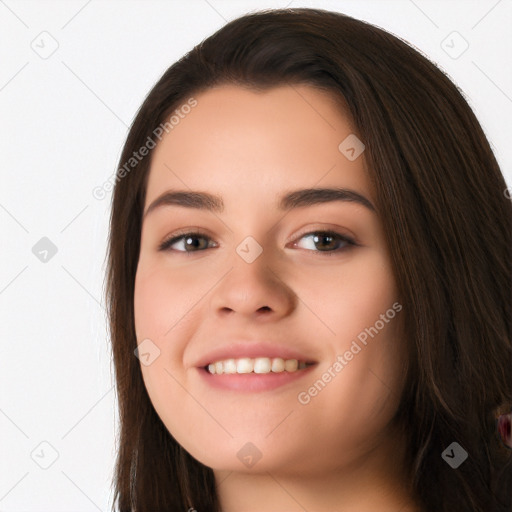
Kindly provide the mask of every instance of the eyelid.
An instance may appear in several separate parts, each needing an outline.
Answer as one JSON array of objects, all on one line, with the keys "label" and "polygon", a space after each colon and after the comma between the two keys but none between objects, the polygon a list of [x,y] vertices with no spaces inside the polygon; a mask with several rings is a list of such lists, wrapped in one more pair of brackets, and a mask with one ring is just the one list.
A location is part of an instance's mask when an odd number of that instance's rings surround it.
[{"label": "eyelid", "polygon": [[343,239],[349,242],[355,246],[361,245],[358,240],[356,236],[349,231],[340,227],[316,227],[308,227],[300,230],[286,240],[286,244],[298,240],[306,235],[309,235],[317,233],[323,233],[332,234],[338,236]]},{"label": "eyelid", "polygon": [[[167,237],[158,245],[158,251],[164,251],[169,250],[169,247],[187,235],[198,235],[205,238],[209,241],[213,241],[213,238],[209,235],[201,228],[190,227],[178,230]],[[176,252],[187,253],[187,251],[174,251]],[[196,252],[202,252],[200,251],[192,251],[189,253]]]}]

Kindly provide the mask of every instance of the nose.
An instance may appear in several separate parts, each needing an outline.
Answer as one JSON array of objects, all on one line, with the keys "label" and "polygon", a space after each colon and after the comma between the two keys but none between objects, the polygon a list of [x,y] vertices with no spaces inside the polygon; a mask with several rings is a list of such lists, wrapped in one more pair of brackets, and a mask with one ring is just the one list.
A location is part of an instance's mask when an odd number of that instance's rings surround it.
[{"label": "nose", "polygon": [[248,318],[253,318],[273,320],[290,315],[296,307],[298,299],[296,295],[289,286],[285,283],[280,275],[279,268],[268,259],[264,251],[257,259],[249,263],[245,261],[237,255],[232,259],[232,268],[214,289],[210,301],[211,309],[218,315],[238,315]]}]

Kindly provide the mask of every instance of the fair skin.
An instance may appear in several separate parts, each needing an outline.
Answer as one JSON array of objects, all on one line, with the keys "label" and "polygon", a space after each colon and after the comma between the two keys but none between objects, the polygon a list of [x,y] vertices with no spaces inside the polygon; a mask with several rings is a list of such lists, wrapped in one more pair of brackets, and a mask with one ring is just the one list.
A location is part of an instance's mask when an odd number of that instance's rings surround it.
[{"label": "fair skin", "polygon": [[[301,84],[255,92],[235,86],[221,86],[196,95],[197,105],[160,141],[152,156],[144,212],[164,191],[177,190],[206,192],[221,197],[225,208],[216,212],[173,204],[153,209],[143,220],[134,298],[137,343],[149,338],[161,352],[149,366],[140,367],[152,404],[170,433],[191,455],[214,471],[223,512],[348,511],[408,512],[417,510],[404,488],[403,443],[391,426],[403,385],[406,364],[404,342],[399,332],[400,314],[385,323],[337,374],[332,368],[337,356],[345,354],[359,334],[371,327],[399,300],[384,233],[377,213],[361,202],[336,200],[280,211],[277,201],[286,193],[305,188],[344,188],[356,192],[375,205],[363,154],[351,162],[337,147],[354,130],[347,116],[329,94]],[[271,340],[300,350],[317,363],[302,376],[275,389],[258,391],[222,389],[207,384],[196,364],[209,350],[235,340]],[[236,250],[245,238],[252,237],[263,250],[250,264]],[[250,441],[262,456],[251,468],[242,463],[237,454]],[[306,403],[297,400],[330,369],[331,380]],[[158,245],[180,231],[205,233],[186,245],[186,236],[161,251]],[[336,238],[323,240],[311,234],[328,230],[357,240],[355,247]]]}]

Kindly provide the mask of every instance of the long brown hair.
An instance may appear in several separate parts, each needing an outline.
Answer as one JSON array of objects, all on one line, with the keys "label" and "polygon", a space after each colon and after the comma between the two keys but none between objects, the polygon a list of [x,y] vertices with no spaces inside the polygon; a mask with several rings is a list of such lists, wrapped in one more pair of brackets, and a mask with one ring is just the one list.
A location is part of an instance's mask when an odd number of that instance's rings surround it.
[{"label": "long brown hair", "polygon": [[[200,92],[217,85],[230,84],[260,90],[283,84],[306,84],[326,90],[346,102],[359,136],[367,146],[364,155],[377,198],[377,206],[389,247],[395,277],[402,300],[410,363],[407,383],[397,415],[407,442],[409,485],[426,511],[510,512],[512,504],[509,486],[512,482],[511,452],[501,443],[496,431],[496,411],[512,405],[512,257],[512,205],[505,195],[506,184],[482,128],[458,88],[433,63],[396,37],[371,25],[339,13],[303,8],[261,11],[233,20],[172,65],[148,94],[131,127],[120,160],[120,170],[178,107]],[[136,347],[133,301],[146,184],[152,152],[130,170],[118,171],[112,204],[108,253],[107,297],[120,417],[118,452],[114,479],[116,511],[184,511],[191,507],[201,512],[220,511],[212,470],[191,457],[170,435],[153,408],[142,379],[139,360],[133,355]],[[440,455],[454,441],[468,453],[468,460],[453,470]]]}]

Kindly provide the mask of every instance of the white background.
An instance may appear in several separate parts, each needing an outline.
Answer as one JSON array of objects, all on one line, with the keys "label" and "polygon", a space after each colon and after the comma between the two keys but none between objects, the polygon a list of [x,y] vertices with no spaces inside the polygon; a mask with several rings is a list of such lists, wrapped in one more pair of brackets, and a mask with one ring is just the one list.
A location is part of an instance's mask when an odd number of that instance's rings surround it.
[{"label": "white background", "polygon": [[[103,296],[104,263],[111,193],[99,201],[91,193],[114,173],[129,126],[145,95],[167,68],[193,46],[232,19],[252,10],[271,7],[318,7],[342,12],[378,25],[407,40],[437,63],[460,86],[483,126],[509,184],[511,180],[512,99],[512,0],[466,1],[447,0],[261,1],[196,0],[182,1],[26,1],[0,0],[0,220],[2,243],[0,271],[1,352],[0,363],[0,512],[35,511],[107,511],[112,501],[110,486],[114,459],[117,416]],[[50,238],[58,252],[46,262],[39,261],[31,249],[43,237]],[[58,44],[56,52],[44,59],[39,54]],[[457,58],[463,44],[462,36],[470,46]]]}]

